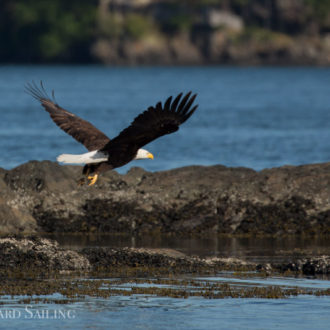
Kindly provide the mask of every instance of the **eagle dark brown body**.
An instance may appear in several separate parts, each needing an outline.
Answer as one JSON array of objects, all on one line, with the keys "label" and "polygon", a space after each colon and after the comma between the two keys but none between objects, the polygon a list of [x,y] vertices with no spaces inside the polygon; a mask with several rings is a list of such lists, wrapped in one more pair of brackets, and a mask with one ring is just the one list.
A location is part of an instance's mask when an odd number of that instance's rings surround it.
[{"label": "eagle dark brown body", "polygon": [[70,112],[60,107],[55,101],[54,92],[52,94],[52,99],[48,96],[41,82],[39,87],[33,82],[26,86],[26,91],[39,101],[57,125],[63,130],[85,146],[91,152],[81,155],[60,155],[57,160],[67,163],[86,163],[83,169],[83,174],[91,180],[89,184],[93,184],[97,181],[98,174],[125,165],[134,159],[153,158],[152,154],[141,148],[152,141],[164,135],[172,133],[178,130],[180,125],[186,121],[193,113],[196,109],[198,105],[192,106],[197,94],[191,96],[191,92],[187,93],[183,98],[181,92],[172,102],[172,97],[169,97],[164,104],[160,102],[154,107],[150,107],[145,111],[136,117],[130,125],[126,128],[116,137],[110,140],[106,135],[91,124]]}]

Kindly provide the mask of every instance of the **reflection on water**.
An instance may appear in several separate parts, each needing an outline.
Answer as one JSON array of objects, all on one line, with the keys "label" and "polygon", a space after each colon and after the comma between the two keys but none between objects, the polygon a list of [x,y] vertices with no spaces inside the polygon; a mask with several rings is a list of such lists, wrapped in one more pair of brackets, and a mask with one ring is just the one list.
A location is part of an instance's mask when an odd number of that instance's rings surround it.
[{"label": "reflection on water", "polygon": [[[255,273],[238,274],[227,272],[222,272],[213,277],[202,277],[180,276],[168,278],[108,278],[104,275],[100,278],[74,278],[65,276],[69,290],[42,296],[37,295],[25,296],[1,296],[0,301],[0,328],[9,329],[39,329],[43,326],[53,329],[73,328],[114,329],[278,329],[328,329],[330,322],[330,281],[326,279],[322,280],[318,278],[260,277]],[[286,256],[304,254],[317,255],[329,253],[329,241],[324,238],[233,238],[217,236],[187,238],[170,236],[80,235],[47,235],[58,241],[63,248],[77,249],[94,246],[103,247],[122,247],[126,246],[160,248],[172,248],[190,255],[211,256],[232,256],[254,260],[262,258],[274,259]],[[99,292],[84,293],[83,287],[94,288]],[[72,287],[80,288],[81,292],[72,295]],[[102,283],[98,286],[94,285],[97,281]],[[65,296],[64,292],[69,292],[70,296]],[[78,281],[79,285],[75,286],[74,281]]]},{"label": "reflection on water", "polygon": [[244,258],[255,261],[270,258],[275,259],[290,255],[297,255],[312,256],[329,254],[330,248],[330,242],[329,238],[311,237],[307,238],[297,237],[273,238],[269,237],[258,238],[254,237],[227,237],[215,235],[211,235],[204,237],[180,237],[164,235],[158,235],[154,236],[150,235],[141,236],[121,235],[92,235],[76,234],[78,235],[64,234],[54,234],[46,236],[55,239],[59,242],[61,246],[71,249],[78,249],[86,247],[123,247],[166,248],[174,249],[189,255],[208,256],[231,257]]}]

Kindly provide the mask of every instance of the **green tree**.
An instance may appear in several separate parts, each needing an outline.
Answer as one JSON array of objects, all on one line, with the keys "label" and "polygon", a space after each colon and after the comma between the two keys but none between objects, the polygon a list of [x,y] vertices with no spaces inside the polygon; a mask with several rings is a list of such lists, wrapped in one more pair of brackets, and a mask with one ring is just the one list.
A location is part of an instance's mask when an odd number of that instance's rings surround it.
[{"label": "green tree", "polygon": [[0,32],[1,40],[3,44],[0,53],[0,59],[10,62],[30,62],[69,61],[86,61],[90,60],[89,47],[93,40],[95,28],[97,1],[83,0],[72,0],[68,1],[60,0],[45,1],[41,0],[3,0],[0,6]]}]

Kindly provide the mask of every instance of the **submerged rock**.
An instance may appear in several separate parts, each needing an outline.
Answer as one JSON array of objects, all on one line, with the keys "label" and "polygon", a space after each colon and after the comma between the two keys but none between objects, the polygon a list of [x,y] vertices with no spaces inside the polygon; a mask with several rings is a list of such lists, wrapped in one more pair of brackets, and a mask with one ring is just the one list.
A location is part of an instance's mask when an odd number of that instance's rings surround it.
[{"label": "submerged rock", "polygon": [[46,271],[65,270],[76,271],[89,269],[90,265],[88,259],[82,255],[74,251],[61,249],[56,241],[42,238],[21,238],[9,237],[9,238],[0,238],[0,269],[14,270],[18,269],[22,271],[27,270],[33,270],[34,268]]},{"label": "submerged rock", "polygon": [[113,171],[101,176],[95,186],[77,186],[76,182],[80,178],[81,168],[74,166],[61,166],[50,161],[38,162],[32,161],[9,171],[0,170],[0,233],[65,232],[109,232],[142,234],[156,232],[184,234],[215,232],[221,234],[267,234],[274,235],[297,234],[330,234],[330,163],[299,166],[285,166],[258,172],[245,168],[228,168],[224,166],[193,166],[155,173],[147,172],[140,168],[132,168],[125,176]]},{"label": "submerged rock", "polygon": [[292,261],[284,260],[276,264],[265,263],[260,264],[236,258],[229,258],[209,257],[205,258],[188,256],[178,251],[170,249],[132,248],[127,247],[119,248],[91,247],[76,251],[61,248],[56,241],[37,237],[8,237],[0,239],[0,276],[21,276],[25,277],[48,273],[65,271],[78,272],[91,272],[95,274],[104,274],[115,277],[146,276],[181,274],[215,274],[221,271],[258,271],[265,275],[275,273],[284,273],[289,271],[298,274],[314,275],[319,274],[330,274],[330,257],[326,256],[310,258],[303,258]]},{"label": "submerged rock", "polygon": [[330,256],[316,256],[318,257],[301,258],[294,260],[296,261],[284,262],[277,264],[273,265],[273,269],[282,272],[290,271],[294,272],[298,272],[302,273],[306,275],[311,275],[330,274]]},{"label": "submerged rock", "polygon": [[16,272],[21,272],[30,274],[34,272],[39,273],[59,271],[80,271],[107,272],[108,275],[119,274],[129,275],[143,272],[147,275],[155,274],[186,273],[209,273],[221,269],[250,270],[255,269],[255,264],[232,258],[212,258],[204,259],[197,257],[190,257],[178,251],[170,249],[122,248],[108,248],[100,247],[86,248],[79,251],[74,251],[67,249],[60,248],[56,241],[44,238],[36,237],[6,237],[0,239],[0,274],[16,274]]}]

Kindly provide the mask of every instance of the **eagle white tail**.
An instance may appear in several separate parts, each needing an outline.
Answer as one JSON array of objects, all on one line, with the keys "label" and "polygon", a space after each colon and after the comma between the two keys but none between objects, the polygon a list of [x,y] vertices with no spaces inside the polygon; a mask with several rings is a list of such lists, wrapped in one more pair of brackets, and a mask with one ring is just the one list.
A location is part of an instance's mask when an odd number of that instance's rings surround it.
[{"label": "eagle white tail", "polygon": [[82,154],[75,155],[73,154],[62,154],[57,157],[57,162],[76,164],[85,164],[103,162],[108,160],[108,156],[104,153],[97,150],[95,151],[94,151]]}]

